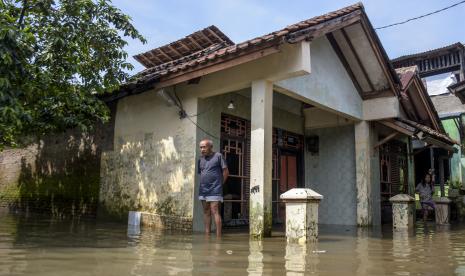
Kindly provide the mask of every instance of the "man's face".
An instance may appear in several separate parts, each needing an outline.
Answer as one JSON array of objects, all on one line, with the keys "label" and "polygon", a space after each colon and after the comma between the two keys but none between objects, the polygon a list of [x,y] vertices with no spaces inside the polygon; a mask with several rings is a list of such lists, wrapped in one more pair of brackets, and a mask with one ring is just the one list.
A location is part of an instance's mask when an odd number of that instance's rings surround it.
[{"label": "man's face", "polygon": [[207,156],[211,154],[212,150],[212,145],[210,145],[208,141],[201,141],[199,147],[200,147],[200,151],[202,155],[203,156]]}]

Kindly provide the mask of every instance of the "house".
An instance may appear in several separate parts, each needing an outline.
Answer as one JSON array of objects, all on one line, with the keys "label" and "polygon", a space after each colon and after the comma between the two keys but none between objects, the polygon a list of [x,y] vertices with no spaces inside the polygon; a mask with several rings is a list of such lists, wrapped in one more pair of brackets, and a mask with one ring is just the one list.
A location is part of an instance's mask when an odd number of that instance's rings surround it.
[{"label": "house", "polygon": [[118,91],[104,100],[115,105],[113,150],[102,153],[99,202],[109,214],[124,215],[130,210],[143,210],[142,223],[161,227],[199,230],[203,227],[200,203],[197,199],[198,181],[196,162],[199,156],[198,142],[205,137],[212,139],[216,150],[222,152],[227,160],[231,175],[224,188],[225,199],[222,210],[225,223],[248,220],[251,235],[261,237],[271,235],[271,224],[283,222],[284,207],[278,196],[292,187],[310,187],[324,196],[320,209],[319,223],[367,226],[380,224],[390,218],[388,198],[398,193],[414,193],[413,141],[440,148],[446,155],[453,149],[454,141],[447,136],[438,121],[438,117],[415,70],[395,71],[390,62],[361,3],[300,22],[263,36],[235,44],[214,25],[171,43],[135,56],[146,68]]},{"label": "house", "polygon": [[[284,206],[278,195],[294,187],[308,187],[325,196],[320,205],[319,222],[323,224],[356,225],[363,227],[390,222],[392,209],[388,199],[399,193],[414,193],[415,179],[422,169],[434,166],[444,173],[439,179],[448,179],[448,157],[461,158],[456,137],[444,123],[441,110],[433,97],[428,97],[423,82],[422,67],[416,68],[409,63],[392,66],[361,4],[351,6],[297,23],[266,35],[236,44],[215,26],[207,27],[169,44],[134,56],[146,68],[118,90],[104,99],[112,111],[111,121],[86,134],[73,129],[59,135],[49,136],[23,149],[7,149],[0,153],[0,208],[46,213],[61,217],[70,215],[75,217],[108,215],[125,219],[131,210],[143,211],[141,223],[157,227],[190,230],[202,230],[202,210],[197,196],[198,190],[197,160],[199,156],[198,144],[204,137],[214,141],[214,149],[221,152],[227,160],[231,175],[224,187],[223,219],[226,225],[249,224],[251,235],[259,237],[270,235],[272,223],[284,223]],[[459,83],[448,88],[459,96],[462,87]],[[435,159],[426,159],[432,148]]]},{"label": "house", "polygon": [[[452,154],[451,158],[447,158],[444,151],[436,147],[430,147],[429,151],[416,155],[415,159],[417,166],[417,172],[422,171],[426,168],[435,168],[435,177],[437,184],[441,184],[441,195],[445,196],[444,185],[447,182],[453,184],[453,186],[462,186],[465,181],[464,161],[463,156],[463,117],[465,113],[465,99],[463,96],[465,85],[465,46],[461,43],[455,43],[447,46],[419,53],[403,56],[393,59],[392,62],[394,67],[411,66],[415,66],[419,76],[426,87],[429,97],[436,109],[440,119],[442,127],[448,135],[458,142],[459,145],[454,146],[456,152]],[[418,173],[416,181],[420,181]]]}]

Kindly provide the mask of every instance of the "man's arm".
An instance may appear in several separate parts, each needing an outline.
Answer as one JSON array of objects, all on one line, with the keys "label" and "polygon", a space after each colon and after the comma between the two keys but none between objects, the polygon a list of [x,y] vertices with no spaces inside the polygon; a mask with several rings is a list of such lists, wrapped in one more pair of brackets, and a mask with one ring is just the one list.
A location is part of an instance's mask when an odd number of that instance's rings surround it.
[{"label": "man's arm", "polygon": [[226,161],[222,155],[220,154],[219,153],[220,159],[220,161],[223,174],[223,185],[226,182],[229,175],[229,172],[228,167]]},{"label": "man's arm", "polygon": [[228,178],[229,174],[229,172],[228,168],[224,168],[223,171],[223,183],[225,183]]}]

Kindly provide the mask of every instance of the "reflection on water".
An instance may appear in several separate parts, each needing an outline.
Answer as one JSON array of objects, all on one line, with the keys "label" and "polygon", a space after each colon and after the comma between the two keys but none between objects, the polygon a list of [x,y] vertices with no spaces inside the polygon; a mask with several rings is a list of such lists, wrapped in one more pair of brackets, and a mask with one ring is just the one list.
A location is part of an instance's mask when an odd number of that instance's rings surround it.
[{"label": "reflection on water", "polygon": [[392,231],[391,228],[368,230],[345,227],[320,227],[320,241],[308,245],[286,244],[283,232],[275,232],[274,237],[260,241],[249,241],[247,233],[226,233],[222,240],[197,234],[190,235],[135,228],[128,228],[124,225],[91,221],[61,221],[5,215],[0,218],[0,275],[203,275],[465,275],[465,225],[455,225],[444,227],[437,227],[433,224],[419,224],[414,231]]},{"label": "reflection on water", "polygon": [[296,275],[294,276],[300,275],[304,275],[306,270],[307,245],[295,244],[289,243],[286,246],[285,264],[286,272],[286,276]]},{"label": "reflection on water", "polygon": [[248,275],[258,276],[259,275],[263,275],[263,250],[262,241],[258,241],[250,240],[249,243],[249,247],[250,253],[248,257],[248,267],[247,269]]}]

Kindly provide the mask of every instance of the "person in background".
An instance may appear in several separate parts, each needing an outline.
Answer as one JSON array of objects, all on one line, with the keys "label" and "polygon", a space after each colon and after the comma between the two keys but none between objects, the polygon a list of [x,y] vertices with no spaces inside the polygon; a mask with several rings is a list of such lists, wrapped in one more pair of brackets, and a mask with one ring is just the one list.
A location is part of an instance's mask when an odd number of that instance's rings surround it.
[{"label": "person in background", "polygon": [[419,195],[423,213],[423,219],[425,222],[428,216],[429,208],[435,209],[435,204],[432,197],[434,193],[434,183],[432,180],[431,170],[424,176],[423,181],[416,186],[416,191]]}]

